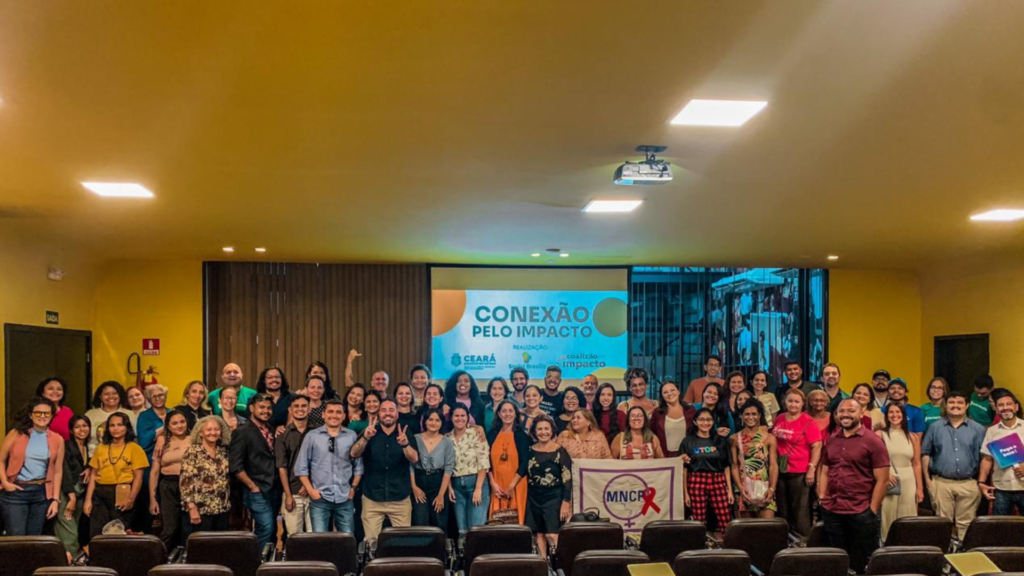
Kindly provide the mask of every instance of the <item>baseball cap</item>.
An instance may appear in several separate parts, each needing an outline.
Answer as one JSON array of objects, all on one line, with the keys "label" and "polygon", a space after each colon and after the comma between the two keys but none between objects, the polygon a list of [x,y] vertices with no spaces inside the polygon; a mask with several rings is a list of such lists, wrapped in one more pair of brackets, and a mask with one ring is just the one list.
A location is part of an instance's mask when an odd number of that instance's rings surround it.
[{"label": "baseball cap", "polygon": [[887,370],[881,369],[879,370],[878,370],[873,374],[872,379],[873,380],[879,377],[879,376],[883,376],[887,379],[891,378],[890,374]]}]

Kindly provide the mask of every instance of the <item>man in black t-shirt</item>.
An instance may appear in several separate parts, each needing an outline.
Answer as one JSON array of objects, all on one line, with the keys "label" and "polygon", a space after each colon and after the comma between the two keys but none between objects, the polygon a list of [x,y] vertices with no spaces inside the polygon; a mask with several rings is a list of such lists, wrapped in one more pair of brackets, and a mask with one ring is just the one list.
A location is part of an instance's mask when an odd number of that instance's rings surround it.
[{"label": "man in black t-shirt", "polygon": [[540,406],[541,410],[554,419],[558,417],[563,411],[563,404],[564,392],[560,392],[559,389],[562,379],[562,370],[556,365],[551,365],[547,367],[544,380],[545,385],[543,391]]}]

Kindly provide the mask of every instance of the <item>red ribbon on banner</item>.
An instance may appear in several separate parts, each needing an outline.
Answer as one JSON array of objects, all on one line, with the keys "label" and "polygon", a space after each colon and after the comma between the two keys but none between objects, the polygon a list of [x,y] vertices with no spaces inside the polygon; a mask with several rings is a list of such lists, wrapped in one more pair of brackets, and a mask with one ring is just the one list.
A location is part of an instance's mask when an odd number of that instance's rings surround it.
[{"label": "red ribbon on banner", "polygon": [[653,508],[656,513],[660,513],[661,511],[660,507],[654,502],[656,491],[654,487],[647,487],[643,493],[644,504],[640,515],[646,515],[649,509]]}]

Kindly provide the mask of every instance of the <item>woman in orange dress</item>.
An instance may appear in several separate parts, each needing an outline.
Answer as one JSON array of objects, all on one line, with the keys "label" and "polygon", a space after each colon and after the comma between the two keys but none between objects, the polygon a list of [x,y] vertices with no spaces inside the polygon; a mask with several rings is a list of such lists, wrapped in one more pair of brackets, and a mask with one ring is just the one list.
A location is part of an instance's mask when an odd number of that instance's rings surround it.
[{"label": "woman in orange dress", "polygon": [[489,475],[491,490],[490,515],[492,519],[496,511],[512,508],[518,512],[518,523],[523,524],[526,505],[527,485],[525,478],[529,449],[531,442],[529,436],[520,424],[520,413],[515,403],[509,400],[504,400],[498,405],[496,418],[487,434],[488,442],[491,448],[491,469]]}]

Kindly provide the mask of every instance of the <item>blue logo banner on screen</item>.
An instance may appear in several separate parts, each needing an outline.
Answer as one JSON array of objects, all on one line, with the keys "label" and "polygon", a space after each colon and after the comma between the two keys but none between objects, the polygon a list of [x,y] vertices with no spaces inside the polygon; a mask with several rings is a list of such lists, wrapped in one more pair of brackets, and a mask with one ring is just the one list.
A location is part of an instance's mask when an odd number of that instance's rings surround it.
[{"label": "blue logo banner on screen", "polygon": [[435,291],[434,313],[436,329],[438,316],[451,318],[442,322],[445,332],[433,336],[432,357],[434,378],[444,379],[457,370],[465,370],[477,378],[485,379],[498,375],[507,376],[512,368],[523,366],[535,377],[542,377],[545,368],[551,364],[561,366],[563,379],[578,379],[592,373],[620,378],[627,360],[628,337],[626,332],[627,310],[626,291],[509,291],[469,290],[457,292],[457,298],[452,298],[453,291]]}]

